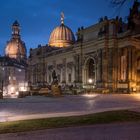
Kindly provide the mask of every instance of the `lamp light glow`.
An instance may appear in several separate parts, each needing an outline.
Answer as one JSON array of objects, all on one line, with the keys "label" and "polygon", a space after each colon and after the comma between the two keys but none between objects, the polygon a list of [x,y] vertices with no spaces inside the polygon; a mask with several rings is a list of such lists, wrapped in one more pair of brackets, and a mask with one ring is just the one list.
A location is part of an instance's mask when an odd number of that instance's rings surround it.
[{"label": "lamp light glow", "polygon": [[91,79],[88,80],[89,84],[90,84],[94,81]]}]

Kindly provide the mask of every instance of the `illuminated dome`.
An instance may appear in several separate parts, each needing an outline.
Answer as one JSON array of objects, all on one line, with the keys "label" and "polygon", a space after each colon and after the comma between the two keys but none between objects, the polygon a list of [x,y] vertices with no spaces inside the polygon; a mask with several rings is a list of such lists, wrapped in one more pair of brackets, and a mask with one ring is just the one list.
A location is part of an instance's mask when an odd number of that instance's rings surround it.
[{"label": "illuminated dome", "polygon": [[19,58],[17,57],[24,58],[26,55],[26,50],[25,46],[23,42],[18,40],[13,40],[11,39],[7,44],[5,51],[6,56],[10,57],[11,58]]},{"label": "illuminated dome", "polygon": [[20,32],[20,30],[19,23],[16,21],[15,21],[12,26],[12,39],[11,37],[10,41],[7,42],[7,45],[5,49],[5,55],[11,58],[26,58],[26,50],[25,43],[21,40],[19,32]]},{"label": "illuminated dome", "polygon": [[64,14],[62,14],[61,17],[61,25],[55,28],[52,32],[50,36],[49,42],[49,46],[56,47],[66,47],[70,46],[75,42],[75,38],[73,33],[71,29],[65,25],[64,24]]}]

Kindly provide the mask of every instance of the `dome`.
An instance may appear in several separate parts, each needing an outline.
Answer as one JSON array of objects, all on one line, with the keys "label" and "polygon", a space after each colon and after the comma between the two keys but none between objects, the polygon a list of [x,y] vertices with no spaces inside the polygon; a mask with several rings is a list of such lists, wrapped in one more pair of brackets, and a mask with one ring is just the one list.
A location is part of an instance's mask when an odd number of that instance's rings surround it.
[{"label": "dome", "polygon": [[16,21],[15,21],[12,26],[12,38],[8,42],[5,49],[5,55],[11,58],[26,58],[26,48],[25,43],[21,40],[20,36],[19,32],[20,34],[20,30],[19,23]]},{"label": "dome", "polygon": [[11,58],[18,58],[16,57],[25,58],[26,56],[26,48],[24,43],[20,40],[10,40],[7,44],[6,49],[5,47],[5,52],[6,56],[10,57]]},{"label": "dome", "polygon": [[63,17],[61,17],[61,25],[55,28],[52,32],[50,36],[49,42],[49,46],[56,47],[67,47],[72,45],[73,43],[74,45],[75,39],[74,35],[71,29],[65,25],[64,24]]}]

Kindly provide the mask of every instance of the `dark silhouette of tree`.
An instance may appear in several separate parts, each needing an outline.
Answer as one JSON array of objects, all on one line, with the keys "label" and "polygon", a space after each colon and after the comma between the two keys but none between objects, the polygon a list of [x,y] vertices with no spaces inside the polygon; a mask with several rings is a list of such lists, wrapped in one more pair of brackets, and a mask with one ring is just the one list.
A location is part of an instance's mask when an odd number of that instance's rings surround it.
[{"label": "dark silhouette of tree", "polygon": [[[127,3],[127,2],[131,2],[128,0],[110,0],[110,3],[115,6],[121,6]],[[132,0],[135,1],[139,1],[137,0]]]},{"label": "dark silhouette of tree", "polygon": [[128,0],[111,0],[111,4],[118,6],[118,5],[122,5]]},{"label": "dark silhouette of tree", "polygon": [[116,9],[115,13],[116,11],[115,15],[117,12],[117,15],[121,13],[120,12],[124,7],[126,5],[131,2],[135,3],[139,3],[140,1],[140,0],[109,0],[110,3],[112,7],[114,7]]},{"label": "dark silhouette of tree", "polygon": [[[139,12],[140,4],[140,0],[133,0],[134,3],[133,4],[129,11],[129,14],[127,18],[128,24],[127,28],[131,30],[135,29],[139,24],[140,26],[140,21],[139,23],[140,17],[140,10]],[[123,7],[123,5],[125,5],[129,2],[131,1],[125,0],[110,0],[111,4],[118,8],[117,10],[120,10],[118,9]]]}]

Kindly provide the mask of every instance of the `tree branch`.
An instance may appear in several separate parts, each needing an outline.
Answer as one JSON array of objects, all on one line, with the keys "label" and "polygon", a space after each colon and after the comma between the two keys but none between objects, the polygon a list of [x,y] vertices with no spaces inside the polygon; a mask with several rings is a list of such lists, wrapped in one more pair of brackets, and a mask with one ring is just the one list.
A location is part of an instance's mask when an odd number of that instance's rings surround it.
[{"label": "tree branch", "polygon": [[113,4],[115,6],[120,6],[121,4],[121,6],[128,0],[111,0],[111,4]]}]

